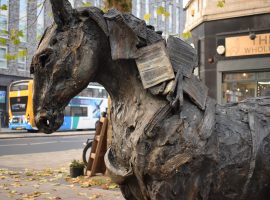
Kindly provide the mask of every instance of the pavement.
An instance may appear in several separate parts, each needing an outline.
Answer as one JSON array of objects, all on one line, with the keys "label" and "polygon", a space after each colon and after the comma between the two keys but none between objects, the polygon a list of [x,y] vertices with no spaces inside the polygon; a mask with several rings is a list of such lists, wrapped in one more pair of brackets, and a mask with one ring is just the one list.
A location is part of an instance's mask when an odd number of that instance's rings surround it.
[{"label": "pavement", "polygon": [[[83,176],[76,178],[70,178],[69,173],[69,165],[72,159],[81,160],[82,149],[72,149],[72,150],[52,152],[14,155],[8,155],[0,156],[0,199],[3,200],[50,200],[90,200],[94,199],[101,200],[122,200],[126,199],[122,195],[118,186],[111,181],[108,177],[101,175],[95,176],[93,177]],[[94,134],[94,131],[82,131],[56,132],[49,135],[42,133],[28,133],[27,131],[19,130],[13,130],[2,128],[0,134],[0,139],[10,139],[36,137],[47,137],[64,136],[85,135]]]},{"label": "pavement", "polygon": [[0,139],[6,139],[19,138],[23,138],[40,137],[48,137],[65,136],[83,135],[85,135],[94,134],[95,132],[94,130],[74,131],[58,131],[51,134],[39,133],[30,133],[25,130],[13,130],[6,128],[1,128],[0,133]]}]

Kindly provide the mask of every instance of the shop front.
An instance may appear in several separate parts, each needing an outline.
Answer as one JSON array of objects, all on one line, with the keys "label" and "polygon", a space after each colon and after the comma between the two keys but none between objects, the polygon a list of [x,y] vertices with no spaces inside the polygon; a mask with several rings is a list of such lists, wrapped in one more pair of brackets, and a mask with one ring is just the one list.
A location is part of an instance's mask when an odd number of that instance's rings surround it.
[{"label": "shop front", "polygon": [[[241,101],[247,98],[266,96],[270,96],[270,33],[264,33],[262,34],[257,34],[225,37],[224,47],[221,45],[217,46],[217,53],[223,55],[217,63],[217,99],[219,104],[233,103]],[[220,51],[221,48],[224,51]]]}]

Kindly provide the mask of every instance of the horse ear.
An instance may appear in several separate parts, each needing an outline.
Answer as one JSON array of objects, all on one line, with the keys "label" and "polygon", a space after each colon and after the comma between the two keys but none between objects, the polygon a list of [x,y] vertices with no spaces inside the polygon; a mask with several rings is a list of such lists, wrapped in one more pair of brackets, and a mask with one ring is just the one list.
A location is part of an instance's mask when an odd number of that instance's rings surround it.
[{"label": "horse ear", "polygon": [[69,1],[67,0],[50,0],[50,1],[52,8],[53,15],[55,23],[58,25],[58,28],[62,28],[68,26],[68,27],[73,25],[77,21],[76,12],[72,7]]}]

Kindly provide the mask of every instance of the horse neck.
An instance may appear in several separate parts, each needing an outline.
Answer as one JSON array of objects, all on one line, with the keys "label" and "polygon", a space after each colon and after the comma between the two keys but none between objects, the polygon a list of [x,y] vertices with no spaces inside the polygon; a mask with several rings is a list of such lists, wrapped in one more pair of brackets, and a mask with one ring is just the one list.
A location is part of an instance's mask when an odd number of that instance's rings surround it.
[{"label": "horse neck", "polygon": [[166,104],[165,98],[160,98],[151,94],[145,89],[143,88],[139,75],[136,64],[134,60],[122,60],[120,61],[112,61],[102,68],[98,74],[97,81],[104,86],[109,93],[112,100],[112,105],[111,112],[112,116],[112,120],[117,126],[117,124],[123,128],[123,124],[124,125],[129,127],[132,126],[137,129],[136,124],[140,124],[143,128],[145,123],[149,122],[158,109]]}]

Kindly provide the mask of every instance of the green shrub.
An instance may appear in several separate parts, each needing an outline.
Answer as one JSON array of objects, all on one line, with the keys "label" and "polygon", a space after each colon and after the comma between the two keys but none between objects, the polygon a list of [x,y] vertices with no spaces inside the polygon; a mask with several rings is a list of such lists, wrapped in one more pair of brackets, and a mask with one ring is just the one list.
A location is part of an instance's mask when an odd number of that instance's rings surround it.
[{"label": "green shrub", "polygon": [[72,160],[71,164],[70,162],[70,167],[73,168],[84,168],[84,163],[78,160],[74,160],[76,159]]}]

